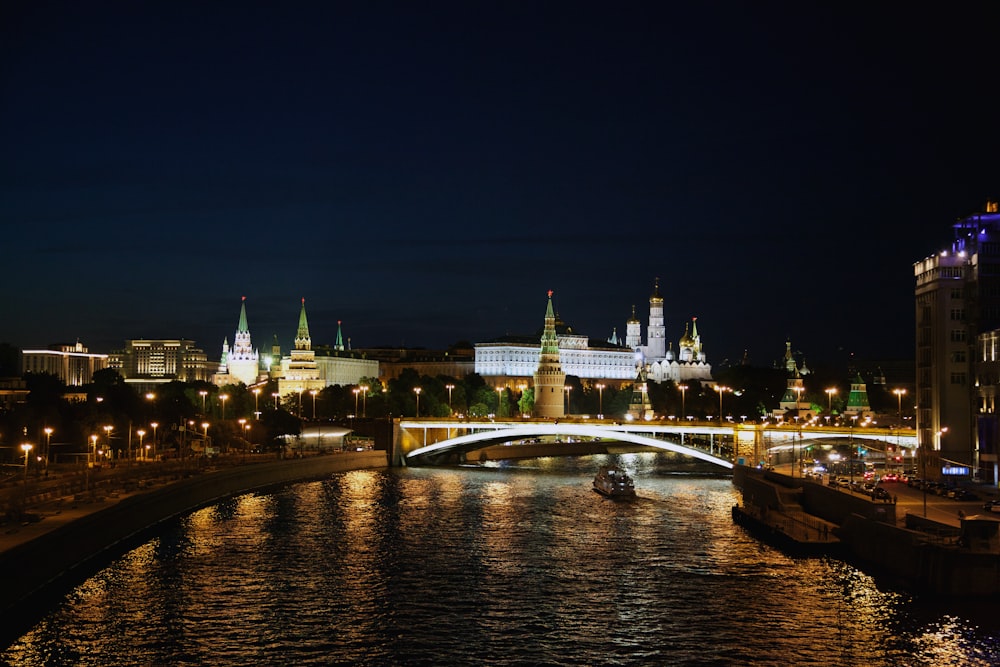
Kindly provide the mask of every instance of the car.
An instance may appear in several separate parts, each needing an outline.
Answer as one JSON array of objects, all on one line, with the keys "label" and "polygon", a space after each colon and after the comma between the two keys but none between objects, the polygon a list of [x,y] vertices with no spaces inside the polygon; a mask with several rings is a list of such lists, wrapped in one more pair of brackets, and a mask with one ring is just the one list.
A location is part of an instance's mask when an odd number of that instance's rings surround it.
[{"label": "car", "polygon": [[892,495],[883,487],[878,486],[873,489],[871,494],[873,500],[879,500],[888,501],[892,499]]},{"label": "car", "polygon": [[881,482],[895,482],[899,481],[899,476],[895,473],[887,473],[881,477]]},{"label": "car", "polygon": [[979,497],[973,492],[967,489],[960,489],[955,491],[954,495],[952,496],[955,500],[964,501],[970,501],[979,500]]},{"label": "car", "polygon": [[983,506],[983,509],[990,512],[1000,513],[1000,500],[994,500],[987,501]]}]

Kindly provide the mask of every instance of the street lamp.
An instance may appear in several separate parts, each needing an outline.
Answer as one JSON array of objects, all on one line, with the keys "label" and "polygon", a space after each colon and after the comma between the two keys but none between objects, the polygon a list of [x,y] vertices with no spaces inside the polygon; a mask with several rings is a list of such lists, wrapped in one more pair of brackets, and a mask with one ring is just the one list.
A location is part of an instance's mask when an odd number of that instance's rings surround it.
[{"label": "street lamp", "polygon": [[901,406],[901,402],[902,396],[907,393],[906,389],[902,388],[893,389],[893,393],[897,396],[898,410],[898,418],[901,427],[902,425]]},{"label": "street lamp", "polygon": [[139,438],[139,452],[144,452],[142,443],[144,435],[146,434],[146,431],[142,429],[138,429],[136,432]]},{"label": "street lamp", "polygon": [[573,388],[567,384],[564,388],[566,396],[566,411],[567,416],[570,412],[569,401],[570,392]]},{"label": "street lamp", "polygon": [[302,416],[302,395],[304,391],[304,388],[298,388],[298,415],[300,419]]},{"label": "street lamp", "polygon": [[498,397],[497,416],[502,416],[502,397],[503,387],[497,387],[496,389]]},{"label": "street lamp", "polygon": [[360,388],[354,388],[352,391],[355,397],[355,412],[354,410],[355,417],[358,413],[358,400],[360,392]]},{"label": "street lamp", "polygon": [[316,397],[318,392],[315,388],[309,391],[312,397],[312,418],[314,422],[316,418]]},{"label": "street lamp", "polygon": [[206,404],[207,390],[201,390],[198,392],[201,397],[202,401],[202,414],[206,413]]},{"label": "street lamp", "polygon": [[157,445],[156,430],[158,426],[158,422],[151,422],[150,426],[152,427],[153,431],[153,442],[152,444],[154,456],[155,457],[157,450]]},{"label": "street lamp", "polygon": [[444,387],[447,389],[449,398],[449,410],[452,411],[452,392],[455,387],[453,384],[448,384]]},{"label": "street lamp", "polygon": [[685,384],[679,384],[678,387],[682,394],[682,416],[681,414],[682,420],[686,418],[686,411],[685,407],[686,391],[689,387]]},{"label": "street lamp", "polygon": [[255,418],[259,420],[260,416],[259,405],[259,400],[260,388],[254,388],[252,391],[255,397],[255,410],[254,412]]},{"label": "street lamp", "polygon": [[415,387],[413,390],[416,395],[416,417],[419,417],[419,400],[422,389],[419,387]]},{"label": "street lamp", "polygon": [[271,394],[274,400],[274,408],[276,411],[280,409],[280,393],[276,392]]},{"label": "street lamp", "polygon": [[365,418],[366,416],[366,404],[367,394],[370,388],[366,385],[361,385],[360,390],[361,388],[362,394],[362,417]]},{"label": "street lamp", "polygon": [[203,429],[204,433],[203,455],[206,456],[208,455],[208,438],[207,431],[210,424],[207,422],[202,422],[201,425]]},{"label": "street lamp", "polygon": [[832,396],[838,392],[837,388],[828,388],[824,390],[828,397],[828,413],[832,413]]},{"label": "street lamp", "polygon": [[54,430],[50,427],[45,427],[44,431],[46,435],[46,442],[44,459],[45,463],[45,468],[47,472],[48,463],[50,455],[50,446],[51,436]]},{"label": "street lamp", "polygon": [[603,389],[605,388],[605,384],[599,383],[595,385],[599,392],[599,409],[598,418],[603,420]]},{"label": "street lamp", "polygon": [[226,402],[230,396],[224,393],[219,395],[219,398],[222,404],[222,420],[225,421],[225,410]]},{"label": "street lamp", "polygon": [[723,396],[726,391],[730,391],[730,387],[719,385],[715,385],[715,388],[719,395],[719,403],[720,415],[719,413],[720,425],[723,418]]}]

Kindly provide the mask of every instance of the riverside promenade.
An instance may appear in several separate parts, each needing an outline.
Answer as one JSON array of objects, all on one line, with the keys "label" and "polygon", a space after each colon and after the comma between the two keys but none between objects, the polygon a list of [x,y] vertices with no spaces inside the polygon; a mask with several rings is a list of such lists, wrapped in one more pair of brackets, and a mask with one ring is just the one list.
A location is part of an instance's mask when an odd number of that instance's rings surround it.
[{"label": "riverside promenade", "polygon": [[6,510],[0,529],[0,611],[0,643],[7,645],[29,629],[69,588],[91,576],[111,559],[145,540],[159,524],[231,496],[329,476],[334,473],[360,469],[386,468],[389,462],[385,451],[374,450],[359,452],[339,452],[280,459],[272,455],[155,463],[95,471],[59,473],[48,479],[0,488],[0,499]]}]

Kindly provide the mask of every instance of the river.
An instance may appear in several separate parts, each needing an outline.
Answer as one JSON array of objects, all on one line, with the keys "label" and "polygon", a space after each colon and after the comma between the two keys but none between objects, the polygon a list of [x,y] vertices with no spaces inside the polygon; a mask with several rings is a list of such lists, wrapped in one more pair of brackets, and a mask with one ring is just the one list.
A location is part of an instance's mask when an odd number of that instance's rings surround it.
[{"label": "river", "polygon": [[[653,665],[994,665],[1000,663],[1000,631],[995,610],[922,599],[880,584],[852,566],[830,559],[793,558],[765,545],[732,524],[730,508],[739,498],[728,477],[678,472],[677,459],[668,453],[538,460],[478,467],[355,471],[269,493],[247,494],[203,509],[168,524],[153,539],[123,555],[73,590],[30,631],[0,653],[0,662],[11,665]],[[590,482],[599,464],[620,461],[635,476],[638,499],[615,502],[592,492]]]}]

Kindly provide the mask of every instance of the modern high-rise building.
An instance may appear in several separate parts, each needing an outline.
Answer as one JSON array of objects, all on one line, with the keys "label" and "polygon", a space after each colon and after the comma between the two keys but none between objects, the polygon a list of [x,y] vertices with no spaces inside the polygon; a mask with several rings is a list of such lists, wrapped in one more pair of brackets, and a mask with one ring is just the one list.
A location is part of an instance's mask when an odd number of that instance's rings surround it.
[{"label": "modern high-rise building", "polygon": [[983,456],[996,460],[995,442],[989,442],[990,425],[996,422],[996,412],[982,397],[983,378],[977,378],[978,362],[988,350],[985,342],[977,350],[977,341],[988,341],[987,333],[1000,330],[1000,213],[995,202],[988,202],[985,211],[966,217],[953,224],[954,239],[949,248],[914,264],[916,318],[916,425],[921,457],[918,472],[931,478],[952,475],[996,476],[994,471],[982,471]]}]

